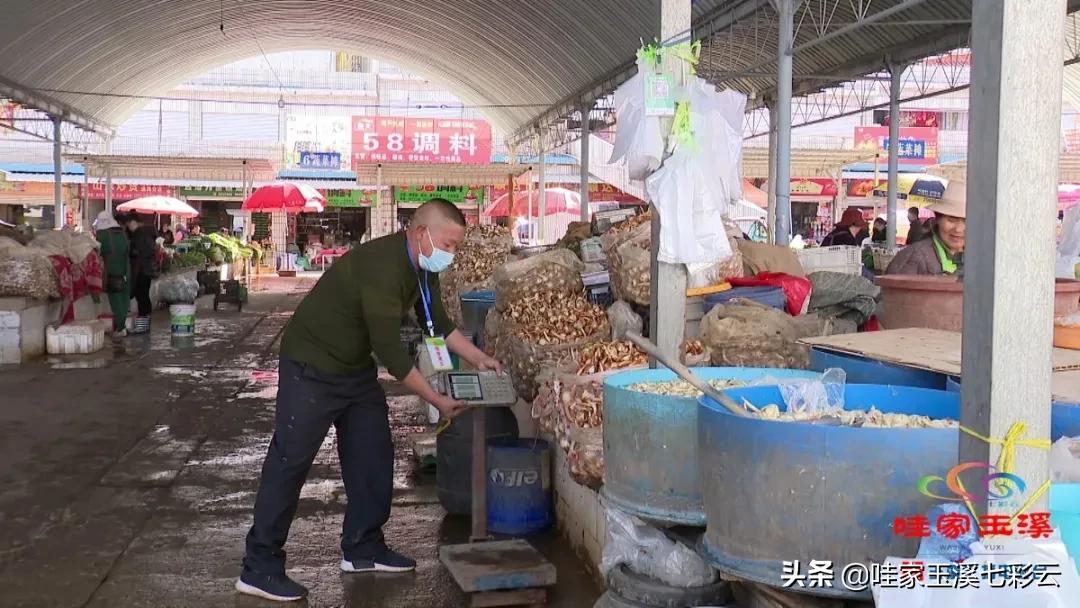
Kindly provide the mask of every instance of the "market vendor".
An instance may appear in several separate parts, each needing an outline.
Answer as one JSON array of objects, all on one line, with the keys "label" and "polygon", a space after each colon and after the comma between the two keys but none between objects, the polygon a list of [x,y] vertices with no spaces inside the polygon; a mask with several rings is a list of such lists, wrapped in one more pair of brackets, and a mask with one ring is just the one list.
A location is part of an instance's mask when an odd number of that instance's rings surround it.
[{"label": "market vendor", "polygon": [[393,453],[386,397],[379,383],[376,359],[411,391],[436,407],[447,420],[465,409],[465,404],[436,393],[415,366],[400,336],[402,318],[414,308],[428,338],[445,337],[447,348],[479,369],[502,371],[498,362],[475,347],[448,319],[441,301],[438,274],[448,267],[465,233],[466,220],[457,206],[443,199],[431,199],[417,210],[405,231],[368,242],[346,253],[326,272],[296,310],[282,337],[275,429],[263,467],[241,575],[235,586],[240,592],[278,601],[296,600],[306,596],[308,590],[285,575],[285,544],[308,471],[331,425],[336,429],[337,447],[347,499],[342,538],[340,568],[345,572],[404,572],[414,570],[416,562],[388,548],[381,529],[389,519],[393,487]]},{"label": "market vendor", "polygon": [[847,246],[860,246],[864,238],[868,237],[867,223],[860,210],[850,206],[843,213],[841,219],[836,226],[822,241],[821,247],[846,245]]},{"label": "market vendor", "polygon": [[935,213],[933,226],[929,236],[907,246],[898,253],[888,267],[886,274],[931,275],[962,275],[966,220],[966,183],[954,179],[948,185],[941,200],[928,208]]}]

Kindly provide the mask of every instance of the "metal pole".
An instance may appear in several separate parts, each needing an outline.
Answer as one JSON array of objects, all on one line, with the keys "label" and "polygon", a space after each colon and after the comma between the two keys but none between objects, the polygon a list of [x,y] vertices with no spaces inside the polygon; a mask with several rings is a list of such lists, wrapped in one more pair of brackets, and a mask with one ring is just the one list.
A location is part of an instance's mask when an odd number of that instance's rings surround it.
[{"label": "metal pole", "polygon": [[546,163],[545,152],[543,144],[543,137],[539,134],[536,138],[538,154],[538,195],[539,201],[538,208],[540,217],[538,239],[541,244],[545,244],[546,232],[545,226],[546,222],[546,178],[545,171]]},{"label": "metal pole", "polygon": [[526,175],[526,199],[528,218],[528,233],[530,241],[530,244],[536,244],[532,242],[535,237],[535,234],[533,224],[533,209],[531,204],[532,200],[533,187],[532,180],[532,171],[530,167]]},{"label": "metal pole", "polygon": [[[1014,422],[1027,424],[1026,439],[1049,439],[1050,428],[1051,373],[1054,302],[1055,229],[1059,155],[1062,71],[1060,62],[1046,60],[1060,52],[1064,39],[1065,0],[972,2],[972,77],[969,107],[966,244],[964,253],[963,376],[961,425],[984,436],[1003,439]],[[1016,448],[1014,473],[1026,482],[1027,494],[1019,500],[1029,500],[1048,478],[1048,451],[1021,446]],[[964,433],[960,435],[959,462],[996,462],[1000,449]],[[985,494],[975,506],[977,511],[1012,512],[1011,507],[987,505]],[[1028,512],[1047,512],[1044,494]]]},{"label": "metal pole", "polygon": [[590,128],[589,120],[592,103],[582,104],[580,111],[581,115],[580,172],[580,222],[590,222],[589,201],[589,168],[590,164],[589,153]]},{"label": "metal pole", "polygon": [[897,227],[898,169],[900,110],[901,77],[905,66],[890,62],[888,66],[891,74],[889,122],[888,169],[887,202],[887,228],[886,245],[891,248],[896,246]]},{"label": "metal pole", "polygon": [[516,222],[517,218],[515,211],[515,195],[514,190],[515,188],[514,177],[511,172],[508,176],[508,217],[508,226],[512,233],[514,241],[517,242],[519,238]]},{"label": "metal pole", "polygon": [[777,204],[776,193],[777,165],[777,126],[778,114],[775,100],[768,100],[767,105],[769,112],[769,120],[768,149],[769,153],[768,164],[768,184],[767,199],[768,203],[767,216],[767,223],[768,243],[776,243],[776,220]]},{"label": "metal pole", "polygon": [[106,165],[105,204],[105,209],[111,212],[114,212],[113,203],[112,172],[112,168],[111,163]]},{"label": "metal pole", "polygon": [[63,170],[62,159],[62,118],[59,116],[52,116],[53,128],[53,153],[54,175],[54,228],[59,229],[64,227],[65,223],[65,218],[62,187],[62,174]]},{"label": "metal pole", "polygon": [[776,203],[775,243],[782,245],[789,245],[791,237],[790,172],[791,158],[791,110],[793,57],[792,49],[796,0],[775,0],[779,19],[778,28],[777,112],[776,135],[777,142],[776,179],[774,186]]},{"label": "metal pole", "polygon": [[84,218],[84,231],[89,231],[92,227],[92,223],[95,218],[91,214],[89,203],[89,172],[88,168],[84,163],[83,170],[83,176],[84,174],[81,202],[83,210],[82,214]]}]

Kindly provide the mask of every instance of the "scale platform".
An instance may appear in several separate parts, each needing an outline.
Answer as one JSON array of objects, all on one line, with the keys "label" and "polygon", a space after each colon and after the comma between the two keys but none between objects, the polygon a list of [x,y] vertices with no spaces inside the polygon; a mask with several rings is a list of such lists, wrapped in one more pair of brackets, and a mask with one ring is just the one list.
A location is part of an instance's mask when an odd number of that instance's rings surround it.
[{"label": "scale platform", "polygon": [[522,605],[543,606],[546,602],[546,587],[556,584],[556,569],[529,543],[520,539],[471,543],[441,546],[439,550],[440,560],[463,591],[470,595],[470,607],[518,606]]}]

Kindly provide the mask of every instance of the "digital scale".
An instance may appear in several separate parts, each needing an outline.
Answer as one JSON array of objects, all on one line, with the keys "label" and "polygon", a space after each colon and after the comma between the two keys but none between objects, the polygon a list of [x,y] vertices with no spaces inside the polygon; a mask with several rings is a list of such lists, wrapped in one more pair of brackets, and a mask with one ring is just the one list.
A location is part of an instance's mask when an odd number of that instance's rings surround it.
[{"label": "digital scale", "polygon": [[546,604],[547,588],[556,583],[556,569],[531,544],[521,539],[490,541],[487,530],[486,413],[484,407],[509,407],[517,402],[517,395],[508,372],[470,370],[437,372],[426,375],[437,392],[477,408],[472,413],[471,487],[472,503],[472,529],[469,543],[440,546],[439,551],[440,560],[460,587],[469,597],[471,607],[524,606],[542,606]]},{"label": "digital scale", "polygon": [[498,374],[492,371],[453,371],[449,372],[440,372],[435,378],[435,387],[437,391],[454,399],[466,402],[471,406],[512,406],[517,400],[517,395],[508,373]]}]

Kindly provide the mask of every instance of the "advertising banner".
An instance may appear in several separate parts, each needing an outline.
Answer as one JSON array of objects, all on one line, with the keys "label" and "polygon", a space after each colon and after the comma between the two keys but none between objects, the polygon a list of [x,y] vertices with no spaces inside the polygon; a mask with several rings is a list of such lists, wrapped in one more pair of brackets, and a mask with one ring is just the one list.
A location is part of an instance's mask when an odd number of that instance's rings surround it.
[{"label": "advertising banner", "polygon": [[299,154],[299,160],[298,167],[305,168],[324,169],[337,170],[341,169],[342,161],[341,153],[335,152],[323,152],[301,151]]},{"label": "advertising banner", "polygon": [[[930,127],[900,127],[899,156],[899,161],[904,164],[927,166],[939,164],[938,149],[938,129]],[[854,135],[854,149],[859,150],[864,150],[882,153],[882,163],[888,150],[889,138],[889,126],[876,126],[874,127],[856,127]]]},{"label": "advertising banner", "polygon": [[[610,184],[604,183],[589,183],[589,199],[590,203],[609,202],[615,202],[627,204],[640,204],[644,202]],[[546,188],[563,188],[575,192],[579,192],[580,188],[578,183],[549,183]],[[505,194],[508,190],[504,187],[494,187],[492,197],[494,201]],[[523,184],[518,184],[514,192],[524,192],[527,187]],[[538,186],[534,184],[533,189],[538,191]]]},{"label": "advertising banner", "polygon": [[352,166],[365,163],[404,162],[440,164],[445,163],[486,164],[491,162],[491,126],[486,121],[437,118],[418,118],[353,116],[352,121]]},{"label": "advertising banner", "polygon": [[[125,201],[148,196],[173,196],[173,187],[157,185],[127,185],[113,183],[112,188],[112,201]],[[90,183],[87,190],[89,199],[105,199],[105,183]],[[84,186],[80,184],[80,196],[82,196]]]},{"label": "advertising banner", "polygon": [[373,206],[375,203],[375,190],[328,190],[323,192],[326,199],[328,208],[338,207],[341,208],[353,208],[365,206]]},{"label": "advertising banner", "polygon": [[485,197],[485,188],[481,186],[466,186],[429,185],[425,186],[399,186],[394,188],[394,203],[422,203],[434,198],[441,198],[458,205],[474,205],[483,204]]},{"label": "advertising banner", "polygon": [[[286,125],[286,147],[287,161],[290,166],[331,169],[350,170],[351,141],[349,116],[316,116],[288,114]],[[313,162],[319,154],[336,154],[337,166],[327,167],[303,164],[305,154],[308,154],[309,162]],[[316,157],[312,157],[309,153],[315,153]]]}]

